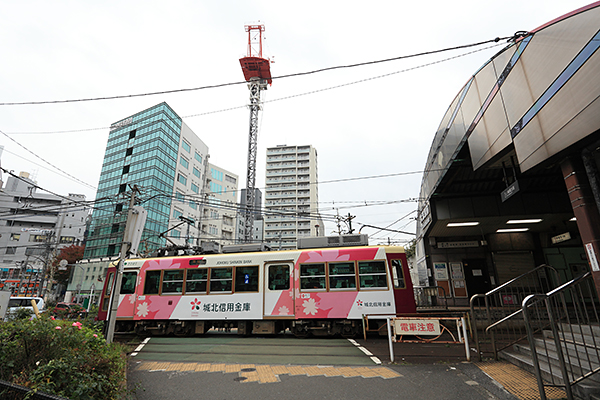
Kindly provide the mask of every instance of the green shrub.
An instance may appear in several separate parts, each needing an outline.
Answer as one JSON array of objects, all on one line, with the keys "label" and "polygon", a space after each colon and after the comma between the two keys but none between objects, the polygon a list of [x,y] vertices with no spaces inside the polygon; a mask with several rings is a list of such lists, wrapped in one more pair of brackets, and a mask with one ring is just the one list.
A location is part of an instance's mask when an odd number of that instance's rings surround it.
[{"label": "green shrub", "polygon": [[48,393],[60,395],[75,400],[82,399],[123,399],[126,390],[125,379],[126,360],[124,346],[115,343],[108,345],[99,330],[78,321],[54,320],[50,317],[44,315],[42,318],[29,320],[16,320],[0,324],[0,379],[19,384]]}]

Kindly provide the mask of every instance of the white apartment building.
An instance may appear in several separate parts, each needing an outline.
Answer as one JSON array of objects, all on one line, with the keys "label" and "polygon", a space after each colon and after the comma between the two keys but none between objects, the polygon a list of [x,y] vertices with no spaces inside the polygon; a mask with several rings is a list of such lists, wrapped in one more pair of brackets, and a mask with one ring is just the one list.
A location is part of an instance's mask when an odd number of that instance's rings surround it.
[{"label": "white apartment building", "polygon": [[200,229],[199,222],[203,206],[203,201],[207,196],[207,183],[210,178],[210,169],[208,159],[209,148],[184,122],[181,126],[181,138],[177,156],[178,160],[176,165],[175,174],[174,193],[175,197],[172,201],[168,226],[170,230],[167,236],[172,242],[178,245],[183,245],[187,244],[192,247],[200,244],[201,238],[207,234]]},{"label": "white apartment building", "polygon": [[235,243],[236,233],[236,222],[238,210],[237,200],[239,179],[237,175],[230,172],[224,169],[209,163],[205,200],[203,208],[202,218],[200,222],[202,227],[202,241],[213,241],[217,243],[221,246]]},{"label": "white apartment building", "polygon": [[265,242],[275,249],[295,249],[297,238],[313,236],[323,236],[324,226],[318,211],[318,193],[317,150],[310,145],[296,146],[281,145],[267,149],[265,203]]}]

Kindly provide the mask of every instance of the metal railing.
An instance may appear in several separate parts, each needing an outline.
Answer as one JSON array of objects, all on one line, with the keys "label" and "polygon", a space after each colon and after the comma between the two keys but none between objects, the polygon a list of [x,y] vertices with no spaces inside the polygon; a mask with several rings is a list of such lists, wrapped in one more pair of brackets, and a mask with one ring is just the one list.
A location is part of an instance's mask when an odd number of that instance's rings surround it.
[{"label": "metal railing", "polygon": [[[600,390],[600,380],[591,376],[600,370],[600,325],[598,297],[592,275],[588,272],[545,294],[531,294],[522,301],[522,312],[527,329],[527,333],[534,370],[538,383],[541,400],[546,400],[545,387],[560,387],[564,388],[568,398],[573,399],[574,390],[581,397],[586,396],[586,390]],[[574,386],[586,379],[587,389],[583,386]]]},{"label": "metal railing", "polygon": [[68,400],[67,398],[56,395],[44,393],[27,388],[23,386],[0,380],[0,398],[4,400]]},{"label": "metal railing", "polygon": [[[448,309],[448,298],[444,287],[440,286],[413,286],[414,295],[417,308],[426,309]],[[451,297],[454,306],[456,305],[454,297]]]},{"label": "metal railing", "polygon": [[[558,286],[560,281],[558,273],[553,267],[544,264],[537,267],[532,270],[517,277],[484,294],[476,294],[470,298],[470,310],[471,324],[474,336],[474,343],[480,361],[483,354],[490,354],[494,359],[498,359],[498,352],[514,344],[527,338],[527,332],[522,315],[521,304],[524,298],[531,294],[538,293],[545,293]],[[483,332],[480,338],[479,331]]]}]

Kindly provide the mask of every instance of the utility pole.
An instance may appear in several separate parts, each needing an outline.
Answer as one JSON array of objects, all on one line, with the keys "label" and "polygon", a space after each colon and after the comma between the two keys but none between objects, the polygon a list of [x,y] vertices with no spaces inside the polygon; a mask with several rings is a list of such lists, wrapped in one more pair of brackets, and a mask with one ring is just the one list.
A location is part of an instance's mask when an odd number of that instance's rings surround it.
[{"label": "utility pole", "polygon": [[[137,185],[132,185],[128,213],[118,265],[115,277],[111,300],[110,303],[109,322],[107,330],[106,339],[107,343],[112,343],[113,339],[119,302],[121,284],[124,266],[124,259],[129,256],[129,252],[132,248],[134,244],[134,230],[137,224],[140,220],[138,216],[139,211],[134,209],[136,198],[136,193],[140,193]],[[142,219],[145,224],[145,214]]]},{"label": "utility pole", "polygon": [[348,213],[346,221],[348,223],[349,229],[349,234],[352,234],[354,230],[352,228],[352,219],[353,219],[357,216],[353,216],[349,213]]}]

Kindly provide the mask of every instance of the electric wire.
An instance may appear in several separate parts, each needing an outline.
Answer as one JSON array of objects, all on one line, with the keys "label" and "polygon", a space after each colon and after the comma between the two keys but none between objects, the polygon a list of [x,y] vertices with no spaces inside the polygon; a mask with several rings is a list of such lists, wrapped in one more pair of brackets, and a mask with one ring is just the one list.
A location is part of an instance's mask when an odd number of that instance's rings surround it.
[{"label": "electric wire", "polygon": [[[244,84],[247,84],[247,81],[232,82],[201,86],[192,88],[185,88],[135,94],[84,98],[59,100],[37,101],[13,102],[0,102],[0,106],[9,106],[32,105],[51,104],[70,103],[109,100],[140,97],[202,90],[219,88]],[[295,77],[310,75],[340,69],[346,69],[395,61],[445,52],[479,46],[493,42],[497,43],[503,40],[514,38],[513,35],[508,37],[497,38],[480,42],[457,46],[447,48],[401,56],[366,62],[335,66],[318,69],[310,71],[295,73],[272,77],[273,80],[277,80]]]}]

